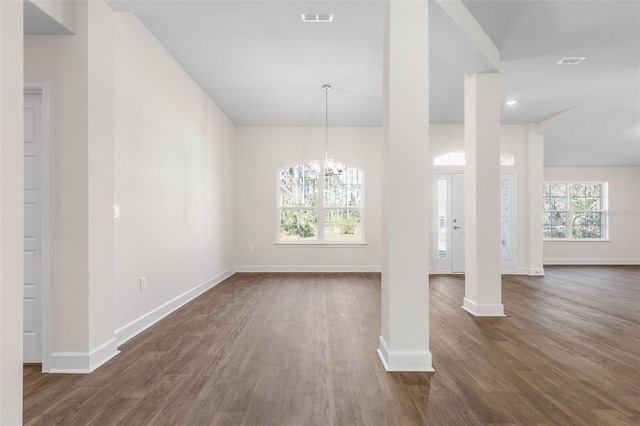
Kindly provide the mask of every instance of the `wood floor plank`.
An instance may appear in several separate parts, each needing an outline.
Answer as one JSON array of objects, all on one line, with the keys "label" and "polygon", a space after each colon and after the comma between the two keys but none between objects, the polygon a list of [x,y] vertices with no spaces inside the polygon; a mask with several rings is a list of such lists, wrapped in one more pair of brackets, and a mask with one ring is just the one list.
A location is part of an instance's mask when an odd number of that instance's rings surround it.
[{"label": "wood floor plank", "polygon": [[305,274],[236,274],[123,345],[119,355],[90,375],[41,374],[38,366],[24,365],[24,424],[107,425],[355,425],[607,425],[640,424],[640,267],[548,267],[546,277],[503,276],[503,296],[506,318],[476,318],[460,308],[464,294],[464,275],[432,275],[430,281],[430,346],[436,373],[385,373],[376,352],[380,330],[380,275],[367,273]]}]

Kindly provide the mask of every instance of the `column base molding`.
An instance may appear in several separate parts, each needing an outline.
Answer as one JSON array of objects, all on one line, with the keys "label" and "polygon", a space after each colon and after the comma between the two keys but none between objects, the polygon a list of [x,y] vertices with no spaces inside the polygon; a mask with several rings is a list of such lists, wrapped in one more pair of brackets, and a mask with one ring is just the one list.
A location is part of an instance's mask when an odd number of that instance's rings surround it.
[{"label": "column base molding", "polygon": [[401,351],[393,351],[389,349],[383,337],[379,337],[379,348],[377,352],[381,360],[384,367],[387,372],[434,372],[432,365],[432,356],[430,350],[422,351],[413,350]]},{"label": "column base molding", "polygon": [[463,304],[462,308],[470,313],[475,316],[486,317],[505,317],[503,304],[479,304],[467,298],[464,298]]},{"label": "column base molding", "polygon": [[118,349],[117,339],[114,337],[96,349],[91,352],[55,352],[51,354],[49,373],[85,374],[89,374],[120,353]]}]

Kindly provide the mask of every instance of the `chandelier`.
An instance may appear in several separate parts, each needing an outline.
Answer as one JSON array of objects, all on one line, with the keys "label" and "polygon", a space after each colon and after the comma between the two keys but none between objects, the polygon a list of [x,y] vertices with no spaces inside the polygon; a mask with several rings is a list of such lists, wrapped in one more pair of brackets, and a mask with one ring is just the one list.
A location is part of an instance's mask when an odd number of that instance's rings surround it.
[{"label": "chandelier", "polygon": [[[325,92],[325,159],[323,162],[324,176],[332,176],[341,174],[344,166],[343,165],[328,157],[328,93],[331,88],[331,85],[323,85],[323,89]],[[319,173],[320,171],[320,165],[316,162],[314,162],[314,170]]]}]

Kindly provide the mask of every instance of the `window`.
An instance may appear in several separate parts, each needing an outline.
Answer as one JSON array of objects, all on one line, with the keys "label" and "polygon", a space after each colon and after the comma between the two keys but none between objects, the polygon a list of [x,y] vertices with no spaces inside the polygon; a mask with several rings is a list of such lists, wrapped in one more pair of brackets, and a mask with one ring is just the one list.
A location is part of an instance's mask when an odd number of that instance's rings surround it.
[{"label": "window", "polygon": [[514,166],[515,164],[515,160],[514,156],[508,153],[502,152],[501,151],[500,158],[500,165],[503,166]]},{"label": "window", "polygon": [[[437,166],[465,166],[465,153],[462,151],[457,151],[455,152],[450,152],[434,158],[433,164]],[[515,160],[514,156],[510,154],[505,152],[500,152],[500,166],[515,166]]]},{"label": "window", "polygon": [[434,158],[434,165],[465,166],[465,153],[461,151],[455,152],[450,152]]},{"label": "window", "polygon": [[278,241],[300,243],[363,243],[363,204],[364,174],[362,170],[349,166],[344,166],[341,175],[325,176],[322,169],[318,172],[313,168],[319,162],[306,162],[285,167],[279,171],[278,192],[279,224]]},{"label": "window", "polygon": [[544,184],[543,191],[543,235],[545,240],[603,240],[607,238],[607,224],[605,211],[607,207],[607,182],[549,182]]}]

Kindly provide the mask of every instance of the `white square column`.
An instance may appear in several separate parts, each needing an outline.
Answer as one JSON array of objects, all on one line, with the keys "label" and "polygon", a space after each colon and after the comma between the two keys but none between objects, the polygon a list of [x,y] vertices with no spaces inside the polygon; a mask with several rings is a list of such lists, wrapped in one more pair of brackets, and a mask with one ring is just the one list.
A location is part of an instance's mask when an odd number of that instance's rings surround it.
[{"label": "white square column", "polygon": [[500,96],[499,73],[483,73],[465,77],[465,205],[465,295],[463,308],[476,316],[505,316],[501,296],[501,241],[500,188]]},{"label": "white square column", "polygon": [[538,124],[528,124],[528,131],[527,181],[528,213],[528,275],[544,275],[543,258],[543,232],[540,214],[543,210],[544,158],[544,136],[538,132]]},{"label": "white square column", "polygon": [[23,312],[24,254],[23,250],[24,228],[23,212],[24,184],[24,112],[23,108],[24,90],[23,67],[23,1],[0,1],[0,340],[0,425],[13,425],[22,424],[23,391],[22,387],[23,373]]},{"label": "white square column", "polygon": [[428,285],[430,170],[428,145],[429,121],[428,59],[429,55],[428,28],[428,0],[405,1],[391,0],[388,4],[385,22],[384,53],[384,129],[385,133],[383,163],[383,240],[381,334],[378,352],[387,371],[433,371],[429,342],[429,289]]}]

